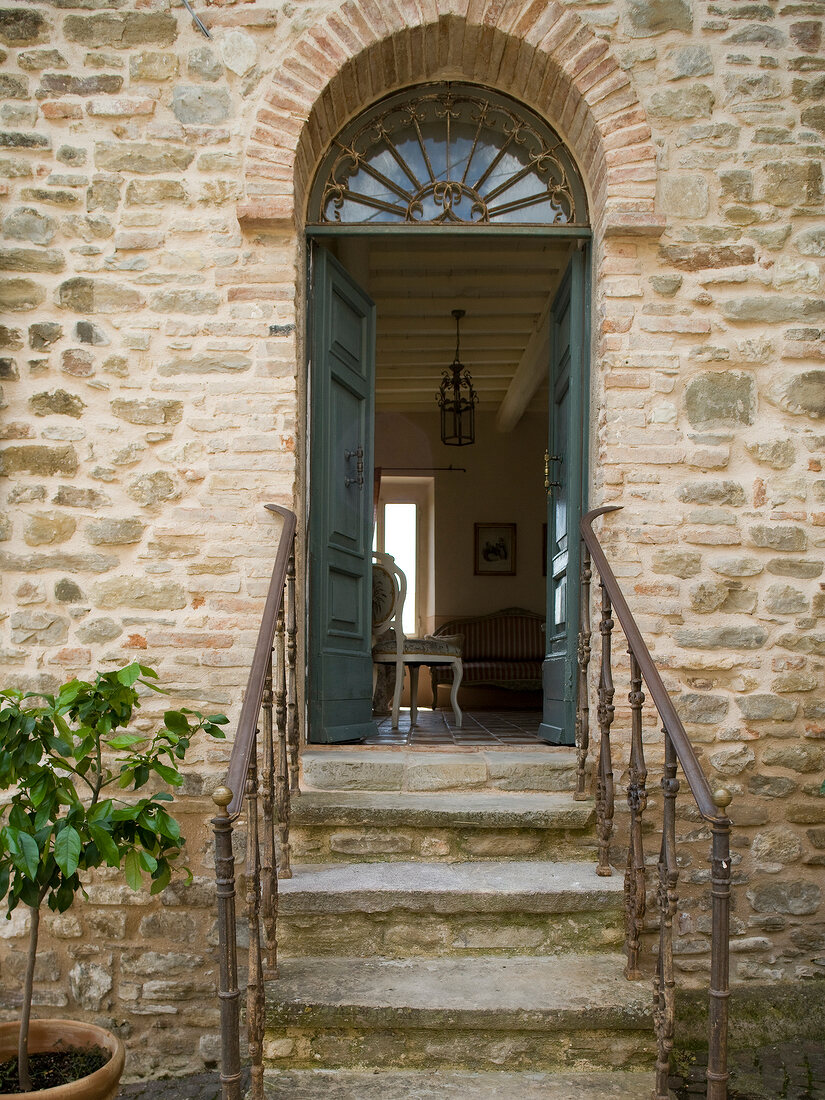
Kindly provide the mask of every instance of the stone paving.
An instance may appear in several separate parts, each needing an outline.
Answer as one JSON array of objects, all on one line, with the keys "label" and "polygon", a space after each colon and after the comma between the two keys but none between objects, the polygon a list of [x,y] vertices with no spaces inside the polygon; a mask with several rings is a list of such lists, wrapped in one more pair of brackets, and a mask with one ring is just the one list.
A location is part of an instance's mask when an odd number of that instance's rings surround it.
[{"label": "stone paving", "polygon": [[[768,1045],[752,1051],[733,1051],[730,1057],[731,1078],[729,1100],[825,1100],[825,1038],[821,1041],[805,1041]],[[700,1055],[693,1066],[680,1077],[675,1077],[670,1081],[678,1100],[684,1100],[705,1095],[704,1071],[707,1059]]]}]

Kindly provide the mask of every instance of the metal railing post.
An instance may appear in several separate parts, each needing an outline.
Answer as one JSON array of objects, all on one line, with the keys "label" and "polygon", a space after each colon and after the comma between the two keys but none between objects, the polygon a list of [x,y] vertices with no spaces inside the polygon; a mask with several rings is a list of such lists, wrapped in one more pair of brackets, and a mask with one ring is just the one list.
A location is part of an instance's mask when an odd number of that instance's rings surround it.
[{"label": "metal railing post", "polygon": [[234,793],[227,787],[218,787],[211,796],[219,812],[212,820],[214,830],[219,946],[219,996],[221,1024],[221,1070],[222,1100],[241,1100],[240,1023],[240,993],[238,985],[234,859],[232,841],[232,822],[227,810]]},{"label": "metal railing post", "polygon": [[725,812],[733,798],[729,790],[721,787],[712,794],[721,816],[712,823],[712,926],[713,930],[709,1003],[709,1051],[707,1077],[707,1100],[726,1100],[728,1079],[727,1056],[728,1008],[729,998],[729,938],[731,879],[730,836],[731,823]]}]

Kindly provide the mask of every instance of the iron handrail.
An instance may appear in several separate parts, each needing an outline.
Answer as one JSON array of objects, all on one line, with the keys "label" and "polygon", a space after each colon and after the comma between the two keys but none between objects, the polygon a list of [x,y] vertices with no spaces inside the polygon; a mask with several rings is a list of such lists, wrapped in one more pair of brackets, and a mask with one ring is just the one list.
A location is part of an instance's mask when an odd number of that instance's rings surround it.
[{"label": "iron handrail", "polygon": [[608,562],[599,540],[592,528],[592,522],[600,516],[622,509],[619,504],[591,510],[583,516],[580,522],[581,533],[627,639],[630,648],[633,652],[655,705],[666,726],[699,811],[706,821],[720,823],[727,820],[725,813],[720,813],[709,783],[662,679],[615,575]]},{"label": "iron handrail", "polygon": [[273,504],[265,504],[266,509],[283,517],[283,526],[260,625],[225,782],[226,786],[232,793],[232,799],[227,808],[229,818],[233,821],[240,815],[246,790],[246,783],[267,677],[270,671],[273,642],[279,613],[281,609],[288,567],[293,548],[297,523],[297,515],[287,508]]}]

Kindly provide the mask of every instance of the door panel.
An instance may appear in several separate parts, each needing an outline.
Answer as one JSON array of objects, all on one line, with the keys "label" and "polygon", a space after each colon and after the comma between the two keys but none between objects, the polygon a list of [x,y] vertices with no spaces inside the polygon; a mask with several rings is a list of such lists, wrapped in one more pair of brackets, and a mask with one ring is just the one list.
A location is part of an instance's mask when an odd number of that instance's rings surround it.
[{"label": "door panel", "polygon": [[309,741],[325,743],[358,740],[372,732],[371,584],[373,422],[375,355],[375,306],[342,266],[324,249],[316,246],[313,257],[310,389],[311,394],[309,541]]},{"label": "door panel", "polygon": [[539,735],[553,744],[574,744],[577,636],[579,627],[579,575],[580,543],[578,525],[582,509],[584,433],[586,338],[585,288],[586,258],[584,251],[574,253],[551,310],[551,322],[548,428],[549,480],[547,507],[547,604],[545,646],[546,654],[543,666],[543,719]]}]

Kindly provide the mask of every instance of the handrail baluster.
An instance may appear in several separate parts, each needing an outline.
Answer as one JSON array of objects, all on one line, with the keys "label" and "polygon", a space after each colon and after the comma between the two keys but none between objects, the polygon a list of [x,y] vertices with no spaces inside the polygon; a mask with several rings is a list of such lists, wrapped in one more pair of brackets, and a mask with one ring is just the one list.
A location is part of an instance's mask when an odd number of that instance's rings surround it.
[{"label": "handrail baluster", "polygon": [[278,888],[275,849],[275,767],[273,713],[274,698],[271,663],[267,673],[262,702],[263,724],[263,765],[260,785],[263,815],[262,827],[263,835],[261,867],[261,911],[266,937],[266,949],[265,978],[276,977],[277,964],[276,943],[276,927],[278,903]]},{"label": "handrail baluster", "polygon": [[286,676],[285,637],[285,620],[282,609],[279,615],[276,631],[276,650],[277,688],[276,699],[277,747],[276,795],[280,844],[278,871],[280,878],[287,879],[292,877],[289,839],[290,817],[290,786],[287,735]]},{"label": "handrail baluster", "polygon": [[665,729],[665,757],[663,777],[661,783],[663,794],[663,823],[661,849],[658,867],[659,949],[654,1000],[658,1051],[656,1067],[656,1100],[669,1100],[668,1080],[670,1069],[670,1058],[674,1043],[675,1017],[675,982],[673,958],[673,925],[678,899],[676,891],[679,874],[676,856],[675,831],[675,803],[680,784],[676,777],[677,767],[676,753],[669,732]]},{"label": "handrail baluster", "polygon": [[286,577],[286,641],[287,663],[287,717],[286,738],[289,760],[289,791],[292,796],[299,796],[299,764],[297,679],[296,665],[297,657],[296,579],[295,554],[293,549],[288,561]]},{"label": "handrail baluster", "polygon": [[640,668],[633,651],[629,650],[631,687],[628,697],[631,709],[631,745],[627,799],[630,810],[630,832],[625,880],[626,926],[626,948],[627,960],[625,975],[629,980],[640,980],[643,976],[639,966],[640,937],[643,930],[646,905],[646,876],[642,829],[642,819],[647,803],[646,781],[647,777],[642,736],[642,709],[645,699]]},{"label": "handrail baluster", "polygon": [[614,624],[610,597],[606,586],[601,583],[602,605],[600,625],[601,643],[601,667],[598,691],[598,706],[597,710],[600,738],[596,801],[598,847],[598,861],[597,874],[605,877],[613,875],[609,860],[610,841],[612,836],[614,809],[614,784],[610,732],[615,714],[613,702],[615,692],[612,673],[612,632]]},{"label": "handrail baluster", "polygon": [[260,892],[261,870],[259,839],[257,758],[256,746],[253,742],[247,782],[247,835],[246,886],[247,917],[249,933],[248,979],[247,986],[247,1025],[249,1054],[252,1067],[250,1100],[263,1100],[263,1080],[262,1049],[264,1030],[263,989],[263,972],[260,923]]},{"label": "handrail baluster", "polygon": [[586,768],[589,745],[589,692],[588,687],[589,665],[591,657],[591,612],[590,589],[592,574],[591,562],[589,550],[584,546],[582,555],[581,578],[581,625],[578,637],[577,654],[578,680],[578,698],[576,710],[575,742],[577,758],[575,800],[585,800],[588,795],[586,787]]}]

